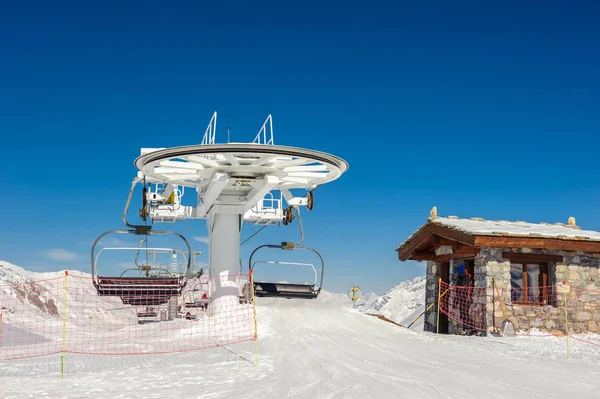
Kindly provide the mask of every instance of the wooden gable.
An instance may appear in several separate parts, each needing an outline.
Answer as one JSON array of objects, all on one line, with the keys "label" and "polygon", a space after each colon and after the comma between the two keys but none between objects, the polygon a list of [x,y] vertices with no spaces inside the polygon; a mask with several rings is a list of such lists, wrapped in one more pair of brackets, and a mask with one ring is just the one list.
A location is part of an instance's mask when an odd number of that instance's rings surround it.
[{"label": "wooden gable", "polygon": [[[475,245],[475,237],[469,234],[460,231],[449,229],[441,225],[433,223],[428,223],[420,229],[398,249],[398,256],[401,261],[412,260],[422,261],[423,260],[433,260],[438,261],[473,257],[480,251]],[[450,248],[452,253],[447,253]]]}]

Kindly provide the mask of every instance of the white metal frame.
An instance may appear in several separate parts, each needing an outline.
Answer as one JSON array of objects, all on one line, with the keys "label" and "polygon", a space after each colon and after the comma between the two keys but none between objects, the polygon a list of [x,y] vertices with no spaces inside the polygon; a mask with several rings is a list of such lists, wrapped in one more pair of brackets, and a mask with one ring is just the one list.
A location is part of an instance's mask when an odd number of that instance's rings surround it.
[{"label": "white metal frame", "polygon": [[[147,253],[151,252],[175,255],[175,258],[179,253],[183,258],[184,262],[183,264],[175,263],[177,264],[170,263],[171,269],[181,267],[185,269],[187,261],[187,258],[184,251],[178,249],[155,247],[104,247],[99,249],[95,257],[95,264],[98,271],[102,270],[98,266],[98,260],[103,251],[109,251],[130,250],[139,251],[143,251]],[[173,273],[179,275],[186,273],[175,270],[171,270],[168,272]],[[148,266],[158,267],[155,257],[153,260],[153,264]],[[133,267],[126,270],[141,270],[141,267]]]},{"label": "white metal frame", "polygon": [[[294,197],[290,190],[299,188],[309,190],[337,179],[347,168],[347,164],[336,157],[314,151],[273,145],[251,144],[227,144],[213,146],[209,149],[205,146],[180,147],[172,150],[159,150],[140,156],[135,162],[147,182],[191,187],[196,189],[198,201],[196,207],[180,206],[170,208],[171,215],[167,214],[155,203],[150,202],[150,215],[165,221],[170,218],[174,220],[184,220],[190,218],[205,218],[209,212],[243,214],[256,205],[271,191],[279,189],[290,206],[305,206],[307,202],[306,197]],[[215,154],[211,159],[203,158],[203,154]]]},{"label": "white metal frame", "polygon": [[215,111],[208,125],[202,140],[201,143],[203,145],[211,145],[215,143],[216,131],[217,112]]},{"label": "white metal frame", "polygon": [[[312,269],[314,273],[314,282],[308,285],[316,285],[318,281],[318,275],[316,269],[312,263],[291,262],[285,261],[267,261],[259,260],[252,263],[252,269],[254,269],[256,264],[260,263],[265,264],[278,264],[285,265],[306,266],[310,266]],[[255,280],[256,283],[265,283],[268,281]],[[300,284],[302,283],[297,283]]]},{"label": "white metal frame", "polygon": [[258,202],[244,214],[244,220],[255,225],[260,224],[275,224],[281,221],[283,217],[283,202],[282,198],[275,198],[274,191],[269,192]]},{"label": "white metal frame", "polygon": [[[190,219],[206,219],[209,233],[209,262],[211,281],[212,310],[217,312],[222,303],[230,305],[239,300],[236,293],[239,285],[229,277],[238,273],[239,261],[240,231],[244,220],[257,224],[272,224],[281,221],[284,216],[283,200],[291,207],[308,206],[308,199],[304,196],[293,196],[291,189],[311,190],[337,179],[347,170],[348,164],[340,158],[323,152],[274,144],[272,114],[268,116],[251,143],[237,143],[215,144],[217,112],[214,112],[200,145],[196,145],[168,148],[142,148],[141,154],[135,161],[138,173],[132,184],[128,201],[136,184],[143,182],[151,187],[147,196],[148,213],[152,221],[176,221]],[[188,206],[180,205],[185,187],[195,190],[196,205]],[[181,195],[175,195],[174,204],[165,204],[167,194],[179,191]],[[280,191],[280,197],[276,205],[267,206],[275,191]],[[158,189],[152,189],[152,185],[167,185],[164,195],[158,196]],[[124,222],[129,226],[124,215]]]},{"label": "white metal frame", "polygon": [[273,129],[272,116],[270,113],[267,118],[263,124],[261,128],[252,142],[255,144],[274,145]]}]

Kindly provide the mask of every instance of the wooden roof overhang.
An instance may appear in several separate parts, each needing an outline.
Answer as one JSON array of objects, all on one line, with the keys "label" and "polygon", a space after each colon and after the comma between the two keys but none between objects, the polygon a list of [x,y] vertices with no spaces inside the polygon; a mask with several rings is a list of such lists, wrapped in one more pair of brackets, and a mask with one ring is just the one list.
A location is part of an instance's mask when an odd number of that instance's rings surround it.
[{"label": "wooden roof overhang", "polygon": [[[414,260],[419,261],[429,260],[436,261],[444,261],[454,259],[462,259],[475,257],[480,251],[481,247],[485,247],[515,249],[526,248],[571,251],[582,251],[590,253],[600,254],[600,241],[588,241],[580,239],[570,239],[534,236],[512,236],[508,234],[496,235],[479,235],[459,230],[438,223],[428,222],[419,229],[400,246],[396,249],[400,261]],[[437,249],[443,246],[452,248],[452,252],[445,255],[443,250],[438,256]]]}]

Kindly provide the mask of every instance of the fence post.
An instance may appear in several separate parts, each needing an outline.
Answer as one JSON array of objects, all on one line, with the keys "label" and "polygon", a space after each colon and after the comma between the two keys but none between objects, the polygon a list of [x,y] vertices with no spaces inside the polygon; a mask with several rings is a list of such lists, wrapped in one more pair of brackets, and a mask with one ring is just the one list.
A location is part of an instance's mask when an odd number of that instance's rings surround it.
[{"label": "fence post", "polygon": [[256,309],[256,305],[255,300],[256,302],[254,287],[254,283],[253,270],[250,270],[249,273],[250,280],[251,298],[253,308],[254,328],[255,353],[255,366],[258,366],[258,361],[259,357],[258,350],[259,349],[257,337],[257,322]]},{"label": "fence post", "polygon": [[68,287],[68,272],[69,271],[65,270],[65,274],[63,288],[64,293],[63,298],[63,340],[61,360],[61,375],[64,380],[64,373],[66,349],[66,342],[67,320],[67,309]]},{"label": "fence post", "polygon": [[[492,332],[495,333],[497,332],[496,326],[495,315],[495,300],[496,302],[495,294],[496,288],[495,281],[495,277],[492,277],[493,286],[492,297],[492,301],[493,307],[492,312],[493,310],[492,317]],[[486,305],[486,313],[488,312],[487,307]]]},{"label": "fence post", "polygon": [[441,283],[442,281],[441,276],[438,280],[438,288],[437,303],[437,307],[436,326],[437,324],[436,331],[436,339],[439,339],[439,322],[440,308],[441,288]]},{"label": "fence post", "polygon": [[570,359],[569,337],[568,318],[568,297],[566,281],[563,281],[564,291],[564,297],[565,319],[565,325],[566,339],[567,359]]}]

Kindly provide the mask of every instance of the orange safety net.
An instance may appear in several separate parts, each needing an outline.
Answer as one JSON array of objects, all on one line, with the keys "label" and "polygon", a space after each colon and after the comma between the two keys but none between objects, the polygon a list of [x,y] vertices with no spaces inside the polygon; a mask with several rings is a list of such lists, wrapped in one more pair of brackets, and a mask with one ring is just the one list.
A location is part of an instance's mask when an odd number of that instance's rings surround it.
[{"label": "orange safety net", "polygon": [[486,314],[485,309],[486,289],[483,287],[474,287],[470,285],[463,287],[450,285],[441,281],[441,295],[439,301],[439,310],[451,320],[455,321],[458,327],[460,327],[464,330],[471,329],[479,331],[486,331]]},{"label": "orange safety net", "polygon": [[[129,355],[183,352],[253,340],[256,336],[255,314],[251,296],[249,276],[244,274],[212,278],[203,276],[199,278],[106,279],[97,287],[91,277],[66,275],[62,277],[42,280],[22,280],[0,286],[0,360],[27,358],[62,353],[113,355]],[[214,292],[227,293],[228,299],[216,305]]]}]

